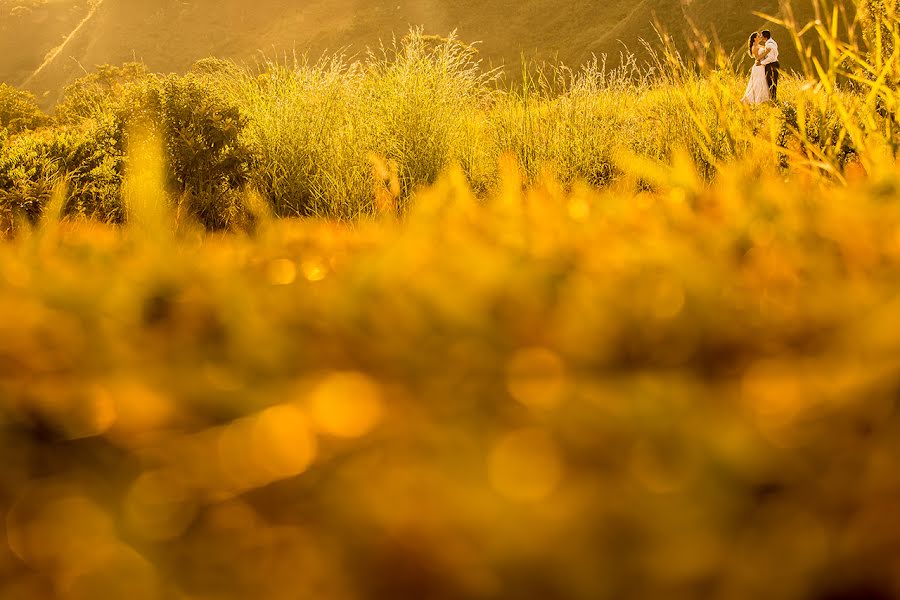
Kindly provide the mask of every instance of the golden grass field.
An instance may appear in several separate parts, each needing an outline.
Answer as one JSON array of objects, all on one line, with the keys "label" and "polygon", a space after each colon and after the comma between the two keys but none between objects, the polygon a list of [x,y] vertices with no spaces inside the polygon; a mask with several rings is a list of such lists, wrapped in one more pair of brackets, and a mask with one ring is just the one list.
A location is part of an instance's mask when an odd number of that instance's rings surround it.
[{"label": "golden grass field", "polygon": [[900,327],[900,164],[896,159],[900,24],[891,8],[871,12],[852,29],[820,5],[820,21],[797,37],[804,73],[786,77],[781,104],[752,109],[738,104],[744,76],[722,60],[690,69],[662,48],[654,75],[594,68],[561,82],[548,75],[525,79],[524,88],[502,89],[471,68],[462,45],[413,35],[398,52],[363,64],[276,65],[257,75],[208,61],[189,76],[72,89],[55,117],[7,125],[0,161],[0,208],[6,235],[0,258],[0,598],[137,599],[590,599],[655,598],[888,599],[900,596]]}]

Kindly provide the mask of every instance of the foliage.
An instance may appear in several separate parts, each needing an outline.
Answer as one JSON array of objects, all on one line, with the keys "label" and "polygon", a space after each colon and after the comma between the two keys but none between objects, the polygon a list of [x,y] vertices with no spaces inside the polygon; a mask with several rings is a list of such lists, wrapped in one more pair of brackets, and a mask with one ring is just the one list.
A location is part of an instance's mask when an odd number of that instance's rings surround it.
[{"label": "foliage", "polygon": [[5,213],[7,224],[11,216],[18,216],[32,223],[37,223],[55,187],[62,182],[68,189],[68,198],[63,210],[67,215],[94,219],[104,222],[122,222],[124,215],[119,197],[123,155],[116,147],[116,140],[108,136],[102,126],[79,128],[69,127],[43,130],[14,137],[4,145],[0,158],[0,212]]},{"label": "foliage", "polygon": [[115,222],[124,219],[120,189],[126,170],[125,155],[130,131],[147,127],[158,128],[165,138],[172,190],[189,213],[210,229],[230,228],[246,217],[239,195],[248,182],[253,158],[252,150],[242,139],[247,119],[240,109],[222,94],[218,82],[209,76],[195,75],[162,77],[147,75],[142,65],[128,65],[121,69],[105,68],[72,85],[56,114],[63,124],[50,131],[32,134],[4,148],[2,155],[5,176],[0,181],[7,212],[25,212],[33,222],[57,181],[65,179],[72,190],[67,209],[78,214]]},{"label": "foliage", "polygon": [[900,10],[900,3],[896,0],[862,0],[859,5],[859,14],[862,31],[872,48],[879,54],[882,59],[889,59],[893,53],[896,41],[893,36],[891,22],[896,19]]},{"label": "foliage", "polygon": [[360,68],[337,59],[312,64],[298,58],[294,64],[269,63],[264,71],[256,76],[243,75],[236,101],[247,108],[250,119],[246,134],[258,153],[257,166],[252,175],[253,185],[267,200],[276,214],[283,216],[314,215],[353,218],[371,214],[373,185],[367,153],[371,151],[371,117],[367,120],[367,108],[361,94],[364,76]]},{"label": "foliage", "polygon": [[227,229],[243,218],[240,195],[249,181],[254,159],[253,149],[244,140],[243,131],[249,121],[242,109],[219,92],[215,81],[207,77],[190,74],[184,77],[170,77],[163,80],[159,92],[158,122],[164,133],[168,152],[169,166],[177,191],[187,195],[187,202],[194,216],[208,229]]},{"label": "foliage", "polygon": [[0,83],[0,129],[4,130],[11,134],[16,134],[26,130],[38,128],[48,123],[48,118],[40,109],[33,95],[27,92],[16,89],[6,84]]},{"label": "foliage", "polygon": [[88,74],[66,87],[61,100],[56,109],[56,119],[63,124],[76,124],[86,119],[99,119],[106,115],[119,103],[133,85],[151,79],[146,67],[143,63],[132,62],[119,66],[105,65],[98,67],[96,71]]}]

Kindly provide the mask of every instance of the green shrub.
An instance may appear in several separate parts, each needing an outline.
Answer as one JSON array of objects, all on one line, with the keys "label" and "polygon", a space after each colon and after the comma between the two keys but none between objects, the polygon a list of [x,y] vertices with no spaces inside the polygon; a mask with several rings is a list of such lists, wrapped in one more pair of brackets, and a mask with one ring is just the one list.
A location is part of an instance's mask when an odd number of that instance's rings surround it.
[{"label": "green shrub", "polygon": [[14,135],[24,131],[38,128],[48,123],[48,117],[40,109],[33,94],[19,90],[9,85],[0,83],[0,129]]},{"label": "green shrub", "polygon": [[17,136],[3,145],[3,150],[0,154],[0,211],[5,230],[9,230],[14,219],[24,219],[34,224],[40,219],[43,209],[50,197],[51,191],[60,176],[59,164],[48,152],[47,133]]},{"label": "green shrub", "polygon": [[0,211],[7,215],[14,215],[33,223],[38,221],[55,186],[64,182],[69,190],[64,210],[64,214],[108,222],[122,222],[125,214],[119,196],[123,156],[100,127],[79,128],[60,127],[15,136],[6,143],[0,153]]},{"label": "green shrub", "polygon": [[223,229],[231,227],[241,218],[242,212],[240,197],[249,182],[255,154],[243,135],[248,122],[246,114],[218,88],[213,79],[193,74],[184,77],[172,76],[163,79],[159,88],[158,123],[164,132],[173,183],[177,191],[183,195],[194,216],[209,229]]},{"label": "green shrub", "polygon": [[123,97],[127,97],[134,86],[153,78],[142,63],[131,62],[120,66],[105,65],[98,67],[97,71],[80,78],[65,89],[60,103],[56,106],[56,117],[59,122],[66,124],[75,124],[87,119],[98,119],[106,115],[116,106],[121,106]]},{"label": "green shrub", "polygon": [[158,129],[165,141],[172,190],[189,213],[209,229],[223,229],[233,227],[246,217],[240,197],[249,181],[254,155],[244,136],[248,116],[225,94],[216,77],[195,74],[161,77],[145,74],[142,65],[127,65],[121,69],[106,67],[70,87],[58,111],[61,125],[45,131],[12,139],[0,153],[0,201],[6,214],[19,214],[33,222],[37,220],[55,184],[64,179],[70,188],[65,212],[120,223],[125,217],[121,196],[121,185],[126,172],[126,153],[129,131],[140,125],[149,125]]},{"label": "green shrub", "polygon": [[[70,87],[70,94],[61,106],[63,115],[62,122],[53,127],[13,137],[0,150],[0,213],[34,223],[38,222],[56,184],[65,183],[67,194],[63,215],[115,223],[124,223],[126,215],[121,196],[121,187],[124,172],[126,143],[124,113],[116,111],[115,101],[122,105],[130,104],[133,84],[124,84],[103,98],[98,94],[93,96],[99,104],[89,109],[88,83],[100,80],[89,76]],[[80,114],[75,106],[85,110]],[[137,114],[133,108],[128,115]],[[100,69],[107,74],[112,70]]]},{"label": "green shrub", "polygon": [[196,75],[214,77],[216,81],[220,83],[229,81],[233,82],[237,82],[243,78],[246,72],[233,61],[212,57],[208,57],[194,62],[189,72]]}]

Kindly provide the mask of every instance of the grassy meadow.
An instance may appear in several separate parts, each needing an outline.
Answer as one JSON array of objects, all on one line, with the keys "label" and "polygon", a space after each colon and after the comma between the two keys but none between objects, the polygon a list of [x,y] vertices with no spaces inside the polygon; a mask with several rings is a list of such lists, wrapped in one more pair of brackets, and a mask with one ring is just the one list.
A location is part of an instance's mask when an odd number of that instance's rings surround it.
[{"label": "grassy meadow", "polygon": [[888,598],[900,597],[900,328],[900,165],[897,161],[900,22],[891,9],[872,3],[854,19],[821,5],[817,24],[787,23],[802,58],[783,82],[779,103],[753,108],[739,104],[750,62],[711,53],[688,61],[662,40],[651,61],[526,70],[515,82],[482,67],[469,45],[416,33],[361,60],[281,61],[250,70],[222,60],[203,60],[185,75],[153,75],[139,64],[104,68],[70,86],[52,116],[14,88],[0,88],[0,450],[0,598],[199,600],[251,598],[399,599]]}]

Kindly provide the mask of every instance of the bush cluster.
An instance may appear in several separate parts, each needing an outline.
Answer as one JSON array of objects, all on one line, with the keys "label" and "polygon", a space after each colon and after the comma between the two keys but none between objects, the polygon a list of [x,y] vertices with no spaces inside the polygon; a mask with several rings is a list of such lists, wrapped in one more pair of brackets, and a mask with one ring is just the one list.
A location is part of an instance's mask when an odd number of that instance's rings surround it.
[{"label": "bush cluster", "polygon": [[27,130],[36,129],[46,124],[49,120],[47,116],[38,107],[35,97],[31,94],[17,89],[6,84],[0,83],[0,129],[6,134],[17,134]]},{"label": "bush cluster", "polygon": [[[111,222],[122,222],[128,218],[120,190],[128,168],[127,154],[129,136],[136,131],[146,135],[148,128],[155,131],[165,142],[171,197],[187,208],[186,212],[209,229],[227,229],[243,217],[239,194],[247,185],[254,157],[242,134],[248,122],[245,112],[224,94],[213,76],[192,73],[184,76],[159,76],[147,73],[142,65],[133,64],[120,67],[105,67],[68,87],[52,121],[38,112],[30,124],[53,124],[44,128],[24,127],[12,129],[0,155],[0,210],[7,215],[7,222],[20,218],[36,222],[56,185],[65,185],[68,193],[64,213]],[[11,123],[22,123],[25,115],[7,120]],[[19,108],[17,115],[31,114]]]}]

